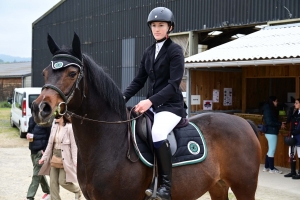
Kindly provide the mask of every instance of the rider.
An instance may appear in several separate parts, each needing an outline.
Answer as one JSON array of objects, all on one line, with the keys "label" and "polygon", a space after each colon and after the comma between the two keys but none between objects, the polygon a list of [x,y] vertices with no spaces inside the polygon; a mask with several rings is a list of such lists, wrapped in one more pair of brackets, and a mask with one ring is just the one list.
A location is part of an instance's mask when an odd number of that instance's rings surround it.
[{"label": "rider", "polygon": [[[171,40],[168,35],[172,31],[174,30],[174,17],[172,12],[168,8],[162,7],[155,8],[149,13],[147,23],[152,32],[153,37],[156,40],[154,44],[145,49],[138,72],[136,76],[131,83],[123,93],[126,102],[142,88],[148,78],[148,90],[147,99],[139,102],[135,107],[136,112],[142,113],[149,109],[154,113],[154,123],[152,129],[152,136],[155,154],[157,158],[160,181],[160,186],[157,191],[157,195],[162,199],[171,199],[172,167],[172,157],[169,143],[167,139],[167,136],[178,123],[181,119],[186,117],[186,113],[185,106],[180,86],[184,70],[184,58],[182,48]],[[152,190],[148,188],[145,192],[148,196],[152,196]]]}]

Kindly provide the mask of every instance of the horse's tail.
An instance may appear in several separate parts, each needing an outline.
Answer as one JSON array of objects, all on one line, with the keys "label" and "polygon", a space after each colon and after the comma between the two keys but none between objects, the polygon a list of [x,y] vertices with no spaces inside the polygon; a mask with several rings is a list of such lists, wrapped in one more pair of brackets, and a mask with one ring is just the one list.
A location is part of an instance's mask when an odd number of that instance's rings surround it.
[{"label": "horse's tail", "polygon": [[251,126],[257,137],[258,139],[258,133],[259,131],[256,125],[252,120],[246,119],[246,120]]}]

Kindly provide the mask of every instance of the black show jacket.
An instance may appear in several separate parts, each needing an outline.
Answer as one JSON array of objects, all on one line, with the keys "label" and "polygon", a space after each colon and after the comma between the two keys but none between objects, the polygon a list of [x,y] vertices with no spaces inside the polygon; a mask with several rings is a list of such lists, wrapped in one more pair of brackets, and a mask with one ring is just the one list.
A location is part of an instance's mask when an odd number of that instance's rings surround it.
[{"label": "black show jacket", "polygon": [[153,110],[157,113],[163,111],[168,111],[173,113],[181,117],[185,118],[186,116],[185,105],[180,87],[180,85],[184,71],[184,58],[183,54],[182,49],[179,45],[173,42],[168,38],[164,43],[159,52],[156,59],[154,58],[155,54],[156,43],[155,43],[147,48],[144,53],[141,62],[138,72],[136,76],[131,83],[123,93],[127,101],[133,96],[142,88],[143,88],[147,79],[148,79],[148,91],[147,98],[152,102],[152,106]]}]

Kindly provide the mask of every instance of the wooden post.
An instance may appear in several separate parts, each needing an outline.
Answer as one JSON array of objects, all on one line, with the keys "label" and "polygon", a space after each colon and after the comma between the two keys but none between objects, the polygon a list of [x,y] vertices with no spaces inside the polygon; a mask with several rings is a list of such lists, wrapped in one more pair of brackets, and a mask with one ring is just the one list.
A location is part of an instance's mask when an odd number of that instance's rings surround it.
[{"label": "wooden post", "polygon": [[246,111],[246,104],[247,106],[246,101],[246,88],[247,90],[246,84],[247,80],[246,77],[245,73],[246,75],[246,71],[244,67],[242,70],[242,112],[245,113]]},{"label": "wooden post", "polygon": [[193,31],[189,31],[189,56],[190,56],[194,55],[198,53],[198,33]]},{"label": "wooden post", "polygon": [[296,83],[295,90],[295,96],[296,94],[295,98],[299,98],[300,93],[299,89],[300,91],[300,87],[299,83],[300,85],[299,79],[300,77],[298,76],[296,76],[295,79],[295,85]]}]

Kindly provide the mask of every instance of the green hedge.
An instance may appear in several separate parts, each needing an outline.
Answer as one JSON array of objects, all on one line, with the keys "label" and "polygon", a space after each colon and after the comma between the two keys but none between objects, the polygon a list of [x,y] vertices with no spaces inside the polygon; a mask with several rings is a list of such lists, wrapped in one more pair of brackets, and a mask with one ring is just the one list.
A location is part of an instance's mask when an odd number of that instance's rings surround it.
[{"label": "green hedge", "polygon": [[0,108],[11,108],[11,104],[7,103],[9,102],[4,101],[2,102],[0,102]]}]

